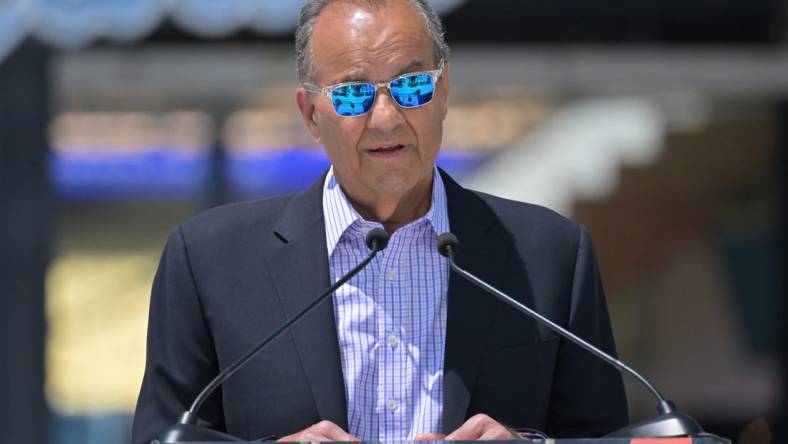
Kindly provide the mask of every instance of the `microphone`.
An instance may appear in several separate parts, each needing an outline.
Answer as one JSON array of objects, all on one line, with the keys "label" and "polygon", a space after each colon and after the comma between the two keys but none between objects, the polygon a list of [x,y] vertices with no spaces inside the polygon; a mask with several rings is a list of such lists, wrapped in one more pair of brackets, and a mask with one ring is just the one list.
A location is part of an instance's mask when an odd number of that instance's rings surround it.
[{"label": "microphone", "polygon": [[620,371],[628,374],[633,377],[646,387],[658,401],[658,415],[654,417],[630,425],[606,435],[615,438],[667,437],[707,435],[692,417],[677,410],[673,402],[665,399],[655,387],[641,375],[627,365],[535,311],[458,266],[455,261],[455,255],[459,245],[457,237],[448,232],[440,235],[437,240],[437,249],[440,254],[449,259],[451,269],[464,278],[496,297],[510,306],[540,323],[589,352]]},{"label": "microphone", "polygon": [[222,441],[244,441],[229,434],[199,426],[197,414],[204,402],[216,389],[283,332],[331,295],[340,287],[364,269],[380,251],[386,248],[390,236],[386,231],[380,228],[375,228],[368,233],[365,240],[366,245],[370,250],[369,255],[360,263],[332,285],[316,299],[301,311],[260,342],[252,349],[218,374],[199,394],[193,402],[189,410],[181,415],[178,422],[164,431],[152,444],[163,444],[189,442]]}]

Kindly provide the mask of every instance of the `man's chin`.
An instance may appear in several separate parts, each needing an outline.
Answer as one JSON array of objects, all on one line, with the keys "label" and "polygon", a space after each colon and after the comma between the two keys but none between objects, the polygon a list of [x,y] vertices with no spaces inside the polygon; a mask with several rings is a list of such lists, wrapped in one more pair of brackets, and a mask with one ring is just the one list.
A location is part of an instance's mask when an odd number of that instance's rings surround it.
[{"label": "man's chin", "polygon": [[423,186],[428,182],[419,178],[413,176],[413,171],[398,171],[396,172],[388,172],[376,178],[374,188],[378,194],[393,197],[402,197],[411,195],[422,192],[418,189],[421,187],[425,188],[425,192],[431,188]]}]

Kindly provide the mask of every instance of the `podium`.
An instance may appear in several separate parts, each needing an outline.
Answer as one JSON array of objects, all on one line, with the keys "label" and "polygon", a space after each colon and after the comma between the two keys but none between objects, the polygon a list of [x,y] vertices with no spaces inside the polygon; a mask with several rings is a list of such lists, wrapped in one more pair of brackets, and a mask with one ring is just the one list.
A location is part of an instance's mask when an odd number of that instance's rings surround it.
[{"label": "podium", "polygon": [[[388,441],[384,442],[374,441],[363,441],[357,444],[444,444],[526,444],[530,443],[537,444],[731,444],[730,440],[713,436],[705,436],[703,437],[650,438],[605,438],[583,439],[540,439],[521,441],[423,441],[416,442],[406,441]],[[188,442],[182,444],[223,444],[219,442]],[[245,441],[249,443],[259,443],[262,441]],[[318,442],[310,442],[310,444],[318,444]],[[349,444],[344,442],[340,444]]]}]

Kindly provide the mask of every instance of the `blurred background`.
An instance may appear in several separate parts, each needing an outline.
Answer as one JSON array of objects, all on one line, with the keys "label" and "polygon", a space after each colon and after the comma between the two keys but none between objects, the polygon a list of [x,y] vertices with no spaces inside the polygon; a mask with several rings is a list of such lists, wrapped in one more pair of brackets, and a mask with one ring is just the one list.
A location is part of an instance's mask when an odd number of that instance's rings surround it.
[{"label": "blurred background", "polygon": [[[434,0],[444,19],[450,46],[452,95],[440,163],[464,185],[507,197],[543,204],[588,226],[594,235],[621,357],[641,371],[708,430],[743,443],[785,442],[785,328],[788,125],[788,1],[782,0]],[[0,345],[0,417],[4,426],[0,443],[126,443],[143,370],[150,285],[164,241],[171,227],[203,209],[231,201],[258,198],[307,187],[329,165],[304,128],[294,105],[295,72],[291,37],[300,0],[0,0]],[[643,389],[627,381],[633,420],[654,414],[656,406]]]}]

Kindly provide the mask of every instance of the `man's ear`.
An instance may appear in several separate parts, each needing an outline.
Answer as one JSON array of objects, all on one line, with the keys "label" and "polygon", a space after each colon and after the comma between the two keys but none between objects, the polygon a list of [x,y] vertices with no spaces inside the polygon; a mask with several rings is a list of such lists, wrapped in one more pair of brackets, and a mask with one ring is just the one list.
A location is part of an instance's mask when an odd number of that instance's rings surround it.
[{"label": "man's ear", "polygon": [[441,111],[442,115],[442,119],[445,119],[448,111],[448,101],[450,89],[450,80],[449,82],[450,74],[450,66],[447,61],[439,81],[442,89],[442,94],[440,98],[442,107]]},{"label": "man's ear", "polygon": [[298,87],[296,91],[296,103],[306,127],[319,145],[321,142],[319,128],[316,121],[316,117],[315,96],[307,91],[302,87]]}]

